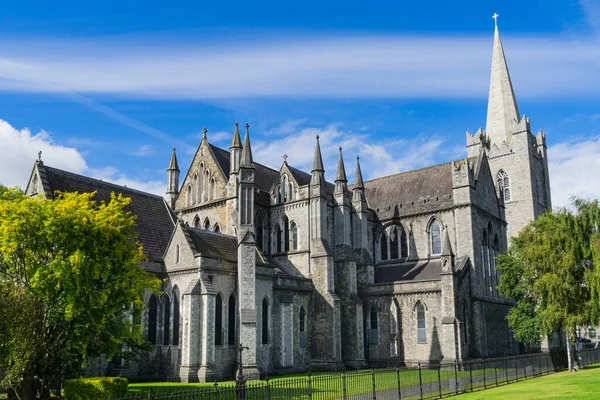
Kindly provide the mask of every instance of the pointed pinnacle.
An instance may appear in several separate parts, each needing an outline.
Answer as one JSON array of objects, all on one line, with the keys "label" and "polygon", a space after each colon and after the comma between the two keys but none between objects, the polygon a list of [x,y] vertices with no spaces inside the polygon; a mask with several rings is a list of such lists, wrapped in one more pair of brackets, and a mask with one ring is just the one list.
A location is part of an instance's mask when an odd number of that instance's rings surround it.
[{"label": "pointed pinnacle", "polygon": [[252,154],[250,142],[249,131],[249,125],[247,122],[245,126],[246,127],[246,131],[242,153],[240,164],[240,166],[249,167],[251,167],[253,162],[252,158]]},{"label": "pointed pinnacle", "polygon": [[169,165],[167,171],[176,170],[174,171],[179,171],[179,169],[176,154],[176,149],[177,148],[173,147],[173,150]]},{"label": "pointed pinnacle", "polygon": [[242,145],[239,132],[238,126],[238,122],[236,122],[235,125],[234,133],[230,149],[237,148],[242,148]]},{"label": "pointed pinnacle", "polygon": [[364,185],[362,175],[359,158],[359,156],[357,156],[357,162],[356,167],[355,180],[354,189],[364,189]]},{"label": "pointed pinnacle", "polygon": [[337,170],[336,177],[336,182],[338,181],[347,182],[347,180],[344,163],[342,153],[342,147],[340,147],[339,150],[339,154]]},{"label": "pointed pinnacle", "polygon": [[320,171],[320,172],[324,172],[323,162],[322,159],[319,140],[319,135],[317,135],[316,138],[316,144],[314,156],[313,167],[311,172]]},{"label": "pointed pinnacle", "polygon": [[447,226],[445,226],[444,230],[443,251],[442,255],[447,255],[445,256],[451,255],[449,256],[454,255],[452,249],[451,243],[449,235],[449,230]]}]

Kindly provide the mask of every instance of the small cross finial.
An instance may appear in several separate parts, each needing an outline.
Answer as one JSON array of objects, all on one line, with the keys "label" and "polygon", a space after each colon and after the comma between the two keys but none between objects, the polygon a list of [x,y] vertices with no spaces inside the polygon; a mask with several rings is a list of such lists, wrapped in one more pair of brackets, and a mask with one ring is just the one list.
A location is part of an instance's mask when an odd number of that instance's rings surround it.
[{"label": "small cross finial", "polygon": [[41,161],[42,151],[40,151],[42,150],[38,151],[38,161]]},{"label": "small cross finial", "polygon": [[236,127],[238,127],[238,121],[236,121],[235,124]]},{"label": "small cross finial", "polygon": [[176,148],[174,145],[172,149],[173,149],[173,152],[177,151],[176,150]]},{"label": "small cross finial", "polygon": [[202,134],[203,139],[206,139],[207,129],[206,127],[203,127]]},{"label": "small cross finial", "polygon": [[284,154],[283,157],[285,163],[287,163],[287,161],[288,155],[286,154]]},{"label": "small cross finial", "polygon": [[317,135],[316,138],[318,141],[320,137],[320,135]]},{"label": "small cross finial", "polygon": [[497,19],[499,15],[496,13],[494,13],[492,17],[493,18],[495,22],[495,26],[497,26]]},{"label": "small cross finial", "polygon": [[340,153],[342,152],[342,148],[340,145],[339,149]]},{"label": "small cross finial", "polygon": [[361,158],[359,156],[356,157],[357,161]]},{"label": "small cross finial", "polygon": [[247,133],[249,130],[250,125],[247,123],[246,122],[245,126]]}]

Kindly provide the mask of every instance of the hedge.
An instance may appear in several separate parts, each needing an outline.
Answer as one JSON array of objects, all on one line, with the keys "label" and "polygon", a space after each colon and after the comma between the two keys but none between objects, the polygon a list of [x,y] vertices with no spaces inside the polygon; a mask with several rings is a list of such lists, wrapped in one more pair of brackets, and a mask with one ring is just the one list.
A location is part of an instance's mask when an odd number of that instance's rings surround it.
[{"label": "hedge", "polygon": [[126,395],[128,390],[128,381],[126,378],[114,377],[97,377],[93,378],[82,378],[67,380],[65,381],[64,390],[65,400],[92,400],[116,397],[122,397]]}]

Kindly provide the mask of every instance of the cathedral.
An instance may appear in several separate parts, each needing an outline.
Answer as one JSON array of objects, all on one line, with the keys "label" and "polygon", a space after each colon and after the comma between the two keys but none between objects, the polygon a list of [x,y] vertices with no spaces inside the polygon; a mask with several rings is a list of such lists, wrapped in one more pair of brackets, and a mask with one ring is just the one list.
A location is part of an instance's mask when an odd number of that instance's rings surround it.
[{"label": "cathedral", "polygon": [[[301,171],[284,160],[277,171],[253,159],[249,126],[234,128],[229,150],[211,145],[206,130],[185,175],[181,175],[174,148],[169,162],[166,198],[67,172],[36,161],[26,190],[28,195],[42,195],[51,200],[56,190],[85,192],[96,191],[98,200],[107,199],[113,191],[131,198],[130,211],[137,216],[137,233],[145,255],[144,267],[163,280],[162,295],[148,293],[142,323],[154,348],[129,365],[118,359],[99,362],[92,373],[117,373],[132,379],[159,379],[192,382],[234,378],[239,356],[247,378],[303,371],[322,371],[445,362],[518,353],[521,347],[513,338],[505,318],[513,302],[499,295],[495,255],[506,250],[511,236],[551,207],[545,133],[531,134],[529,118],[519,112],[497,26],[494,35],[486,129],[466,134],[467,158],[371,180],[363,180],[359,157],[349,163],[340,147],[335,182],[326,181],[318,135],[315,141],[312,171]],[[347,182],[346,168],[356,168],[354,182]]]}]

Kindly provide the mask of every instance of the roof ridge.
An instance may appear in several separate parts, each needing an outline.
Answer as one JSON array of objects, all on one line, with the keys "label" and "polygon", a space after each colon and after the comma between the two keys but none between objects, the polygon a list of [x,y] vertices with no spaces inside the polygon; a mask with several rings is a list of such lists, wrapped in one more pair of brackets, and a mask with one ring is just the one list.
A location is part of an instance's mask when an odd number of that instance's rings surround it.
[{"label": "roof ridge", "polygon": [[410,173],[429,169],[446,165],[450,164],[455,161],[460,161],[463,159],[459,159],[457,160],[453,160],[446,162],[433,165],[416,169],[400,172],[393,174],[383,176],[364,181],[365,185],[368,182],[372,182],[389,178]]},{"label": "roof ridge", "polygon": [[85,180],[97,182],[108,185],[123,189],[126,191],[137,192],[137,193],[145,195],[159,199],[165,199],[161,196],[148,192],[122,185],[117,184],[109,181],[91,177],[72,172],[45,165],[44,167],[54,171],[57,171],[62,174],[67,174],[75,176],[79,178],[83,178]]}]

